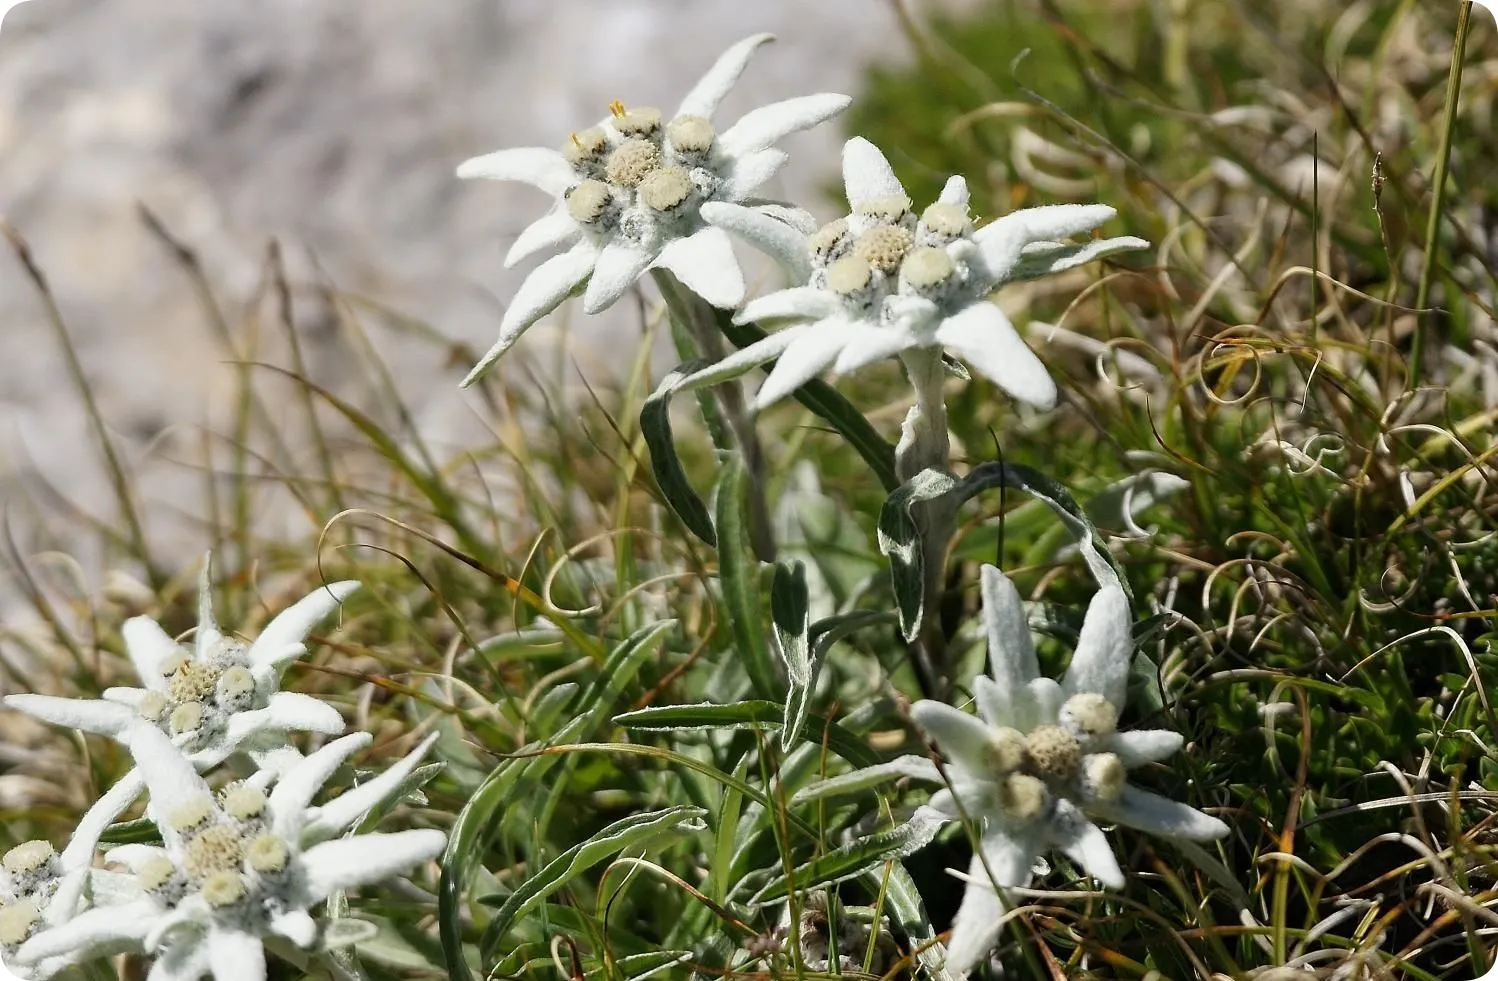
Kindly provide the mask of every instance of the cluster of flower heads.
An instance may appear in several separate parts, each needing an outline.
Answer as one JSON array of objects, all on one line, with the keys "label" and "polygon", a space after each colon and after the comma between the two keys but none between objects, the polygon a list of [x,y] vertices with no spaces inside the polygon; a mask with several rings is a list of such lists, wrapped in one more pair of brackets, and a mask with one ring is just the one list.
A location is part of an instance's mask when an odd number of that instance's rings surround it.
[{"label": "cluster of flower heads", "polygon": [[[782,135],[820,123],[848,104],[843,96],[813,96],[756,110],[720,136],[707,119],[766,35],[742,41],[723,56],[668,122],[653,110],[615,109],[600,127],[573,134],[562,151],[508,150],[463,163],[459,175],[527,181],[556,196],[554,209],[519,236],[507,265],[550,245],[571,245],[570,251],[541,265],[524,282],[503,320],[499,341],[464,381],[472,383],[512,346],[522,332],[581,289],[588,314],[605,309],[650,266],[664,267],[708,303],[736,309],[737,323],[763,322],[778,328],[763,339],[673,383],[682,390],[723,382],[775,361],[754,402],[762,410],[826,371],[840,375],[894,356],[904,360],[920,403],[939,399],[941,354],[956,357],[1018,400],[1046,410],[1057,401],[1054,381],[991,296],[1006,284],[1056,273],[1149,243],[1132,236],[1068,241],[1091,232],[1116,215],[1104,204],[1027,208],[984,223],[972,214],[966,181],[954,175],[936,200],[919,213],[882,152],[863,138],[847,141],[841,162],[849,213],[820,226],[802,210],[749,198],[786,159],[769,146]],[[919,760],[913,770],[946,785],[925,804],[924,813],[966,822],[976,835],[975,856],[947,950],[948,972],[965,975],[992,947],[1005,911],[1002,889],[1028,885],[1048,850],[1057,848],[1105,886],[1122,887],[1123,873],[1098,822],[1118,824],[1177,839],[1206,840],[1227,834],[1218,819],[1129,785],[1128,770],[1165,759],[1183,746],[1180,734],[1160,730],[1118,731],[1133,648],[1129,604],[1118,584],[1105,584],[1090,606],[1071,666],[1060,681],[1041,676],[1020,597],[1000,571],[987,566],[982,579],[992,672],[974,681],[978,717],[934,700],[916,702],[911,717],[947,759],[944,768]],[[773,257],[790,281],[788,287],[744,303],[744,280],[725,231]],[[829,966],[825,905],[813,905],[802,928],[805,964],[815,970]],[[850,920],[840,955],[845,970],[858,966],[847,954],[868,939]]]},{"label": "cluster of flower heads", "polygon": [[795,220],[790,211],[753,199],[754,193],[778,173],[788,156],[772,145],[785,135],[815,126],[842,111],[851,102],[845,95],[821,94],[792,99],[753,110],[720,134],[711,118],[757,48],[773,38],[761,33],[732,46],[694,87],[669,120],[657,109],[612,104],[609,117],[592,128],[572,133],[560,149],[526,148],[503,150],[469,160],[458,168],[459,177],[525,181],[554,196],[554,208],[521,233],[506,257],[507,267],[543,249],[567,245],[568,251],[545,262],[528,277],[512,301],[501,324],[499,340],[463,381],[470,385],[515,343],[522,333],[578,289],[584,289],[584,310],[594,314],[614,304],[649,267],[669,269],[684,285],[715,305],[732,308],[744,299],[744,279],[727,234],[713,225],[703,206],[710,202],[739,203]]},{"label": "cluster of flower heads", "polygon": [[949,819],[972,822],[979,841],[967,875],[969,883],[948,944],[948,968],[964,974],[994,945],[1005,906],[997,889],[1028,886],[1045,852],[1056,847],[1102,885],[1121,889],[1125,878],[1098,821],[1122,825],[1169,838],[1206,841],[1224,836],[1230,829],[1218,819],[1128,784],[1128,770],[1168,758],[1183,746],[1183,736],[1167,730],[1118,731],[1133,650],[1132,625],[1127,599],[1118,585],[1105,585],[1092,599],[1068,670],[1060,681],[1041,675],[1024,608],[1016,588],[998,569],[987,565],[981,574],[990,671],[972,681],[977,717],[942,702],[921,699],[912,706],[911,717],[947,759],[945,774],[931,774],[948,786],[934,794],[927,805]]},{"label": "cluster of flower heads", "polygon": [[[0,857],[0,957],[8,970],[27,981],[46,978],[86,958],[132,951],[154,956],[153,978],[187,981],[209,975],[220,981],[261,981],[266,975],[263,943],[284,943],[305,950],[348,944],[364,935],[354,920],[316,920],[310,911],[333,892],[387,878],[435,858],[446,844],[443,833],[429,829],[386,834],[344,834],[372,810],[403,795],[412,772],[434,743],[431,737],[388,770],[318,807],[313,800],[341,764],[372,740],[366,733],[348,734],[306,757],[288,743],[288,734],[299,730],[337,736],[345,727],[337,710],[310,696],[280,690],[283,669],[306,651],[305,637],[359,586],[354,581],[324,585],[275,617],[251,644],[225,634],[213,615],[207,562],[200,587],[199,621],[191,649],[177,643],[150,617],[133,617],[123,628],[127,651],[145,687],[108,689],[101,700],[69,699],[32,694],[8,695],[5,705],[49,722],[110,736],[128,748],[136,765],[91,807],[60,856],[47,841],[27,841]],[[106,865],[128,869],[94,868],[100,837],[145,792],[150,793],[145,813],[158,830],[163,846],[122,844],[103,853]],[[252,774],[215,792],[201,774],[237,756]]]}]

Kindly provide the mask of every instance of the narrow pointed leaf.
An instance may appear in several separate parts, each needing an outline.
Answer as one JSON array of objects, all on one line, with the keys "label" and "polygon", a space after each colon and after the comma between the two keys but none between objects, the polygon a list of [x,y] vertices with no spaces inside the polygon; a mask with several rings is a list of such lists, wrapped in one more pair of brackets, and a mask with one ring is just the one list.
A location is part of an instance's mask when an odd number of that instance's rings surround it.
[{"label": "narrow pointed leaf", "polygon": [[742,456],[736,454],[729,457],[719,479],[716,508],[720,583],[737,654],[760,697],[775,699],[782,697],[784,685],[774,665],[764,627],[759,582],[759,563],[749,547],[746,525],[748,482]]}]

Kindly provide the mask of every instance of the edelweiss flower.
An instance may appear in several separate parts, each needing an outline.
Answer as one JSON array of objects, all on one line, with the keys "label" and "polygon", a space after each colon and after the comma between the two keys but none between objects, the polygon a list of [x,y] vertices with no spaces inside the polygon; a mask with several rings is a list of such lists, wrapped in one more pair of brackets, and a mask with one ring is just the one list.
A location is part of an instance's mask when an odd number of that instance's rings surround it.
[{"label": "edelweiss flower", "polygon": [[0,962],[22,981],[40,981],[75,963],[71,956],[53,956],[30,966],[16,963],[18,947],[37,932],[69,922],[87,902],[86,892],[107,892],[118,876],[92,867],[98,840],[104,831],[135,798],[112,791],[100,798],[81,819],[66,849],[59,855],[48,841],[37,840],[25,841],[0,856]]},{"label": "edelweiss flower", "polygon": [[1020,597],[1011,582],[994,567],[984,567],[982,581],[991,673],[973,681],[980,719],[938,702],[923,699],[912,706],[912,718],[945,755],[952,789],[936,792],[928,805],[955,819],[963,813],[981,829],[981,852],[970,865],[968,886],[948,946],[948,966],[955,972],[966,972],[993,944],[1003,907],[990,882],[1002,887],[1028,885],[1037,859],[1055,846],[1105,886],[1121,888],[1125,880],[1106,837],[1093,820],[1120,824],[1167,837],[1207,841],[1227,834],[1227,825],[1190,807],[1128,785],[1127,769],[1166,758],[1182,747],[1183,736],[1166,730],[1115,731],[1120,710],[1124,704],[1132,645],[1128,602],[1118,586],[1105,586],[1091,601],[1070,667],[1060,682],[1041,676]]},{"label": "edelweiss flower", "polygon": [[704,204],[704,218],[745,238],[776,258],[801,285],[753,300],[735,318],[740,322],[796,317],[806,322],[787,327],[686,379],[686,388],[719,382],[778,358],[777,365],[759,391],[756,404],[761,409],[781,399],[827,368],[839,375],[906,351],[945,349],[1019,399],[1046,409],[1055,403],[1055,384],[1004,314],[986,298],[1007,283],[1057,272],[1120,251],[1148,247],[1142,239],[1126,237],[1069,245],[1058,240],[1094,229],[1117,213],[1105,205],[1057,205],[1020,210],[975,229],[965,180],[952,176],[937,201],[918,215],[884,155],[869,141],[855,137],[844,146],[843,175],[851,213],[804,238],[782,224],[731,204]]},{"label": "edelweiss flower", "polygon": [[[143,722],[164,731],[200,770],[216,765],[238,750],[247,752],[270,776],[300,756],[286,744],[285,732],[301,730],[330,734],[342,733],[345,724],[336,709],[311,696],[279,690],[285,666],[306,652],[304,640],[309,631],[359,587],[357,582],[347,581],[321,586],[274,618],[251,645],[226,636],[215,620],[211,604],[209,564],[206,560],[200,582],[199,621],[192,649],[180,646],[152,619],[140,615],[124,623],[123,634],[129,656],[145,688],[119,687],[105,690],[102,700],[73,699],[33,694],[7,695],[4,704],[47,722],[110,736],[126,743],[131,728]],[[139,773],[132,770],[111,793],[139,793],[143,786]]]},{"label": "edelweiss flower", "polygon": [[25,941],[15,956],[22,965],[105,950],[135,949],[157,954],[151,977],[164,981],[192,981],[210,973],[218,981],[265,981],[263,938],[281,938],[303,948],[349,941],[331,933],[307,911],[333,892],[377,881],[434,858],[445,846],[445,834],[434,829],[337,837],[396,791],[436,740],[435,734],[386,772],[319,807],[310,806],[314,795],[347,758],[371,741],[369,734],[355,733],[332,742],[285,772],[269,794],[251,782],[233,783],[216,795],[162,731],[141,725],[132,734],[132,745],[150,790],[149,816],[159,827],[165,848],[128,844],[111,850],[105,858],[126,864],[136,877],[135,899],[120,905],[91,910]]},{"label": "edelweiss flower", "polygon": [[[539,148],[510,149],[471,159],[459,166],[458,177],[525,181],[556,197],[555,207],[521,234],[505,258],[507,267],[540,250],[570,245],[570,249],[538,266],[521,286],[502,320],[499,340],[461,383],[471,385],[533,324],[586,284],[584,310],[595,314],[611,305],[651,266],[669,269],[684,285],[718,307],[733,307],[742,301],[745,282],[726,233],[704,222],[703,202],[753,203],[751,195],[777,172],[788,156],[772,146],[781,137],[819,124],[844,109],[851,100],[844,95],[820,94],[787,100],[753,110],[719,134],[710,119],[756,49],[773,37],[764,33],[741,41],[723,54],[667,121],[658,109],[611,106],[611,116],[596,127],[572,134],[561,151]],[[785,216],[786,209],[764,207],[765,212]]]}]

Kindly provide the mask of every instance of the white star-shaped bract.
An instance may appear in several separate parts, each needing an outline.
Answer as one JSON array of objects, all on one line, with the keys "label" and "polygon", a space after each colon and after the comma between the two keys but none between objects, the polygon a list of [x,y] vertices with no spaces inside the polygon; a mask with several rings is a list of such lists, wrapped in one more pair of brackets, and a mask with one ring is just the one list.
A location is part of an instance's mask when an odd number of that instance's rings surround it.
[{"label": "white star-shaped bract", "polygon": [[76,963],[69,955],[54,956],[26,966],[15,961],[19,946],[38,932],[67,923],[94,899],[111,890],[123,876],[92,868],[99,840],[105,830],[133,800],[137,793],[125,794],[112,790],[99,799],[81,818],[67,846],[59,855],[48,841],[34,840],[23,842],[0,856],[0,959],[13,975],[27,981],[41,981]]},{"label": "white star-shaped bract", "polygon": [[138,722],[127,736],[150,791],[149,817],[159,828],[164,846],[124,845],[107,852],[105,859],[127,865],[135,877],[135,897],[117,905],[95,908],[28,939],[15,954],[21,965],[132,949],[156,955],[150,981],[192,981],[210,974],[218,981],[265,981],[265,940],[289,942],[302,949],[339,942],[309,911],[332,893],[385,879],[435,858],[445,846],[445,834],[429,829],[341,836],[378,805],[394,796],[437,738],[435,733],[384,773],[316,807],[312,799],[342,763],[372,740],[367,733],[355,733],[334,741],[286,770],[268,793],[254,780],[232,784],[216,794],[161,730]]},{"label": "white star-shaped bract", "polygon": [[535,323],[576,291],[584,290],[584,311],[592,315],[609,307],[650,267],[664,268],[710,304],[733,308],[743,301],[744,279],[727,234],[710,224],[702,208],[707,201],[742,204],[771,220],[792,217],[794,210],[757,202],[752,194],[776,174],[788,157],[772,145],[785,135],[813,127],[842,111],[851,101],[847,96],[825,93],[785,100],[750,111],[720,134],[710,120],[758,47],[773,39],[764,33],[743,40],[727,50],[693,88],[670,120],[654,109],[612,106],[612,114],[594,128],[572,134],[562,151],[535,147],[503,150],[468,160],[457,168],[458,177],[524,181],[554,196],[554,208],[523,231],[506,256],[507,267],[543,249],[568,247],[539,266],[525,279],[502,319],[499,339],[462,382],[471,385]]},{"label": "white star-shaped bract", "polygon": [[981,848],[970,865],[968,885],[948,943],[948,967],[955,973],[966,972],[993,946],[1004,907],[993,887],[1028,886],[1037,858],[1056,847],[1106,887],[1122,888],[1125,879],[1106,837],[1094,821],[1116,823],[1169,838],[1211,840],[1229,832],[1225,823],[1190,807],[1128,785],[1126,770],[1169,757],[1184,744],[1180,733],[1162,730],[1116,731],[1116,722],[1125,700],[1132,646],[1129,605],[1119,586],[1104,586],[1090,603],[1071,663],[1061,681],[1041,676],[1023,605],[1013,584],[997,568],[985,567],[981,576],[991,673],[974,679],[978,718],[937,701],[923,700],[912,705],[912,717],[945,756],[950,787],[934,794],[928,805],[955,820],[964,815],[978,826]]},{"label": "white star-shaped bract", "polygon": [[1056,388],[1045,368],[989,296],[1005,284],[1052,274],[1117,252],[1148,247],[1142,239],[1126,237],[1067,244],[1061,240],[1090,231],[1117,213],[1105,205],[1056,205],[1019,210],[976,229],[969,212],[969,192],[963,177],[951,177],[937,201],[918,216],[882,151],[862,137],[845,143],[842,172],[851,213],[806,237],[785,223],[730,203],[708,203],[701,209],[706,220],[737,234],[777,259],[798,285],[751,301],[735,318],[740,322],[795,318],[799,323],[782,329],[685,379],[681,387],[689,389],[729,379],[772,360],[779,360],[759,391],[755,405],[763,410],[827,369],[839,375],[912,349],[945,349],[1018,399],[1045,409],[1055,404]]},{"label": "white star-shaped bract", "polygon": [[[279,690],[286,665],[306,653],[305,636],[360,586],[356,581],[336,582],[319,587],[272,619],[250,645],[225,635],[215,619],[211,604],[210,563],[205,561],[199,589],[199,621],[191,649],[181,646],[148,616],[129,619],[122,628],[127,651],[144,687],[107,688],[101,699],[74,699],[26,693],[7,696],[3,704],[50,723],[121,739],[142,720],[163,730],[199,770],[207,770],[239,751],[251,756],[268,778],[300,757],[287,743],[287,731],[307,731],[336,736],[346,727],[337,709],[309,695]],[[122,808],[137,798],[145,783],[137,768],[123,777],[109,793],[125,798]]]}]

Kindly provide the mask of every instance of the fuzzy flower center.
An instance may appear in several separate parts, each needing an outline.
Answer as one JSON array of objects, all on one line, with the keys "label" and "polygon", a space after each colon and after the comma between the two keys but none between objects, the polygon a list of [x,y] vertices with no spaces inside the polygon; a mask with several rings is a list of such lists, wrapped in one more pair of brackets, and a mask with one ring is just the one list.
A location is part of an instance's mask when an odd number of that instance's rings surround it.
[{"label": "fuzzy flower center", "polygon": [[8,850],[0,860],[0,864],[14,879],[23,880],[48,871],[57,853],[49,842],[41,840],[30,840]]},{"label": "fuzzy flower center", "polygon": [[682,205],[690,196],[694,188],[690,174],[684,167],[664,167],[655,170],[640,181],[638,190],[641,202],[648,208],[657,212],[670,212]]},{"label": "fuzzy flower center", "polygon": [[251,841],[245,849],[245,862],[251,870],[262,875],[279,875],[287,869],[291,855],[289,847],[285,841],[273,835],[259,835]]},{"label": "fuzzy flower center", "polygon": [[206,701],[214,694],[219,677],[219,672],[206,665],[185,659],[176,663],[176,670],[168,677],[167,692],[170,699],[180,703]]},{"label": "fuzzy flower center", "polygon": [[1126,767],[1118,756],[1112,753],[1101,753],[1087,756],[1084,762],[1083,783],[1085,795],[1090,799],[1105,802],[1115,802],[1121,795],[1127,780]]},{"label": "fuzzy flower center", "polygon": [[1050,804],[1050,795],[1045,782],[1034,776],[1024,773],[1011,773],[998,784],[998,801],[1000,809],[1005,816],[1016,822],[1027,823],[1040,817]]},{"label": "fuzzy flower center", "polygon": [[610,146],[608,138],[602,129],[592,128],[573,133],[566,145],[561,149],[566,160],[576,168],[586,169],[599,166],[607,155]]},{"label": "fuzzy flower center", "polygon": [[808,247],[814,262],[820,265],[827,265],[846,254],[847,248],[848,223],[846,219],[838,219],[819,228],[808,240]]},{"label": "fuzzy flower center", "polygon": [[856,208],[857,213],[882,222],[895,223],[902,221],[911,213],[911,199],[903,194],[877,196],[864,200]]},{"label": "fuzzy flower center", "polygon": [[662,114],[659,109],[647,107],[637,107],[633,109],[625,109],[622,104],[617,102],[611,105],[612,124],[619,133],[627,138],[652,138],[660,132],[662,121]]},{"label": "fuzzy flower center", "polygon": [[1110,734],[1116,730],[1119,712],[1101,693],[1083,692],[1069,698],[1060,711],[1059,718],[1061,727],[1079,739],[1092,739]]},{"label": "fuzzy flower center", "polygon": [[685,154],[704,155],[711,149],[716,136],[714,128],[708,119],[697,116],[686,115],[676,117],[668,124],[666,132],[667,138],[673,149]]},{"label": "fuzzy flower center", "polygon": [[853,247],[853,255],[862,259],[875,269],[888,275],[900,268],[901,264],[913,243],[913,237],[907,229],[897,225],[881,225],[869,230],[859,237]]},{"label": "fuzzy flower center", "polygon": [[855,297],[870,287],[873,279],[873,268],[868,261],[858,256],[850,255],[836,261],[828,267],[825,280],[826,288],[846,298]]},{"label": "fuzzy flower center", "polygon": [[1059,726],[1041,725],[1032,730],[1026,737],[1026,749],[1037,775],[1048,782],[1069,782],[1079,773],[1083,758],[1082,747],[1075,738]]},{"label": "fuzzy flower center", "polygon": [[185,836],[192,835],[207,827],[213,819],[215,810],[212,798],[206,794],[192,797],[174,807],[167,815],[168,825],[174,831]]},{"label": "fuzzy flower center", "polygon": [[608,160],[606,174],[609,182],[624,188],[636,188],[653,171],[662,165],[662,152],[655,143],[645,139],[637,138],[627,140],[614,150]]},{"label": "fuzzy flower center", "polygon": [[223,909],[237,905],[245,899],[248,891],[243,876],[233,871],[214,872],[202,883],[201,894],[204,902],[213,909]]},{"label": "fuzzy flower center", "polygon": [[149,860],[141,866],[136,875],[137,882],[144,891],[153,894],[163,893],[173,886],[178,878],[178,871],[175,864],[170,859],[163,856],[158,856]]},{"label": "fuzzy flower center", "polygon": [[926,240],[929,244],[942,245],[968,234],[972,229],[967,207],[957,204],[938,202],[927,207],[920,217],[920,237]]},{"label": "fuzzy flower center", "polygon": [[15,947],[25,942],[31,935],[42,919],[41,911],[36,902],[30,899],[22,899],[0,907],[0,945],[7,947]]},{"label": "fuzzy flower center", "polygon": [[901,266],[902,280],[918,294],[930,293],[947,285],[955,277],[956,264],[944,249],[924,245],[911,251]]},{"label": "fuzzy flower center", "polygon": [[240,821],[249,821],[259,819],[265,812],[267,805],[267,795],[258,788],[247,784],[239,783],[226,789],[222,798],[222,809],[231,817]]},{"label": "fuzzy flower center", "polygon": [[569,215],[581,224],[592,224],[600,221],[609,208],[612,198],[612,193],[608,185],[600,180],[588,179],[573,188],[566,194],[566,204]]},{"label": "fuzzy flower center", "polygon": [[220,825],[205,830],[193,838],[186,847],[183,870],[191,880],[204,881],[216,873],[237,870],[243,855],[243,844],[238,833],[232,828]]}]

